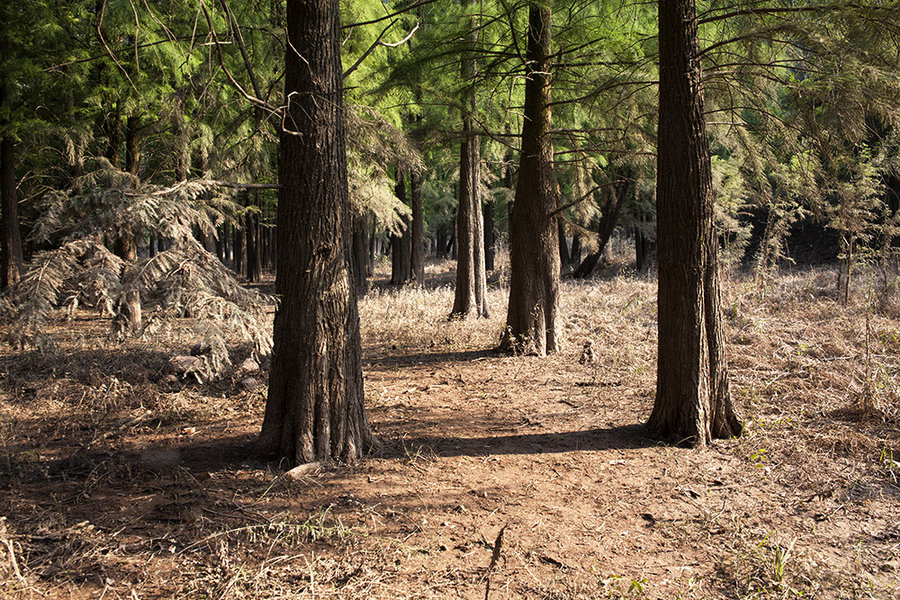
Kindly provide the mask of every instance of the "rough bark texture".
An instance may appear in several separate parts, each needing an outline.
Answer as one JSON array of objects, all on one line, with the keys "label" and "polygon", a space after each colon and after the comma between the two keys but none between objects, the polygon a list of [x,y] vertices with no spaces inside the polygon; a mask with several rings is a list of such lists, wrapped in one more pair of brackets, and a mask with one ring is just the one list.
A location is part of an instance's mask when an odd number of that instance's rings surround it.
[{"label": "rough bark texture", "polygon": [[554,213],[558,203],[558,193],[553,173],[553,149],[551,135],[550,82],[551,12],[546,5],[531,4],[529,11],[527,72],[521,154],[514,202],[510,216],[510,293],[506,329],[500,344],[502,348],[532,351],[540,355],[557,350],[559,342],[557,324],[560,268],[558,230]]},{"label": "rough bark texture", "polygon": [[[486,274],[484,244],[484,226],[479,189],[480,171],[480,157],[479,138],[475,132],[474,115],[477,101],[476,90],[473,83],[462,111],[462,125],[460,151],[459,204],[456,221],[457,261],[454,303],[449,318],[488,317],[489,313],[486,300]],[[462,59],[462,81],[473,82],[476,75],[476,62],[473,54],[467,52]],[[477,39],[474,27],[468,38],[469,48],[473,47]]]},{"label": "rough bark texture", "polygon": [[410,176],[410,190],[412,214],[411,231],[411,277],[419,286],[424,285],[425,250],[424,229],[424,218],[422,192],[422,176],[414,171]]},{"label": "rough bark texture", "polygon": [[339,0],[288,0],[285,93],[290,100],[280,138],[279,169],[280,184],[277,223],[278,269],[275,288],[281,299],[274,326],[274,347],[267,404],[259,444],[262,451],[299,463],[334,460],[351,461],[361,456],[373,440],[364,412],[359,323],[356,293],[351,281],[350,252],[351,220],[349,208],[343,110],[339,10]]},{"label": "rough bark texture", "polygon": [[738,434],[741,426],[732,406],[724,349],[724,340],[718,283],[717,242],[714,227],[710,156],[704,116],[697,28],[694,0],[659,0],[660,83],[657,191],[657,226],[659,269],[658,311],[659,321],[657,395],[648,426],[654,436],[692,445],[703,445],[716,437],[729,437]]}]

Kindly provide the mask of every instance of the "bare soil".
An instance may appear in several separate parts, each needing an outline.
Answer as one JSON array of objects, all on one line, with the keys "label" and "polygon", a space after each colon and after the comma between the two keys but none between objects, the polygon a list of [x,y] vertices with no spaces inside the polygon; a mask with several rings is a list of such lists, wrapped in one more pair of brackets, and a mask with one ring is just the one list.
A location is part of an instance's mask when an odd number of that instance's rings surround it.
[{"label": "bare soil", "polygon": [[[675,447],[648,438],[643,426],[654,398],[656,332],[655,281],[613,272],[592,282],[564,282],[562,307],[565,341],[561,353],[545,358],[494,353],[506,317],[504,275],[490,287],[491,319],[449,322],[448,265],[429,266],[429,289],[375,287],[361,302],[368,412],[382,445],[357,465],[327,465],[291,478],[286,465],[261,462],[252,451],[263,413],[266,375],[257,372],[258,387],[248,390],[238,377],[205,384],[167,377],[166,362],[197,342],[192,322],[173,323],[150,338],[117,345],[105,340],[109,321],[86,311],[55,325],[43,349],[0,351],[0,590],[3,598],[548,598],[900,598],[900,370],[900,320],[884,301],[875,309],[863,278],[855,302],[846,307],[834,301],[834,272],[819,269],[785,273],[764,282],[734,277],[727,283],[728,351],[735,400],[747,424],[743,435],[700,450]],[[592,342],[594,359],[581,361],[585,342]],[[235,345],[235,365],[250,352]]]}]

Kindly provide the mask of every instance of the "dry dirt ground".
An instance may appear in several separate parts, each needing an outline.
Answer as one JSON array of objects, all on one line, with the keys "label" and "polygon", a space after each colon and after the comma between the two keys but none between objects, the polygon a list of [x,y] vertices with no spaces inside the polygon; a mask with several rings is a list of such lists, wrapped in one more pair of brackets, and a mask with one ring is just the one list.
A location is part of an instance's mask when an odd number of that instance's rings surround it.
[{"label": "dry dirt ground", "polygon": [[[361,302],[368,415],[383,445],[363,462],[311,471],[297,480],[285,476],[285,466],[261,462],[251,452],[264,407],[265,373],[257,374],[259,388],[246,391],[236,377],[206,384],[165,379],[168,357],[186,352],[198,337],[190,322],[176,323],[149,339],[116,345],[106,341],[107,321],[87,312],[54,327],[52,344],[26,351],[1,350],[0,366],[0,596],[7,598],[360,598],[540,598],[564,600],[606,598],[900,598],[900,370],[900,320],[894,310],[875,311],[865,277],[850,307],[834,301],[834,272],[807,269],[762,282],[731,277],[725,297],[733,394],[747,425],[743,436],[694,451],[649,440],[643,427],[655,395],[655,281],[626,274],[562,286],[565,343],[560,354],[546,358],[494,354],[505,316],[504,277],[491,286],[489,320],[446,322],[453,295],[449,287],[375,289]],[[594,362],[579,363],[585,341],[593,342]],[[432,281],[446,280],[446,264],[429,267]],[[248,352],[236,347],[235,363]]]}]

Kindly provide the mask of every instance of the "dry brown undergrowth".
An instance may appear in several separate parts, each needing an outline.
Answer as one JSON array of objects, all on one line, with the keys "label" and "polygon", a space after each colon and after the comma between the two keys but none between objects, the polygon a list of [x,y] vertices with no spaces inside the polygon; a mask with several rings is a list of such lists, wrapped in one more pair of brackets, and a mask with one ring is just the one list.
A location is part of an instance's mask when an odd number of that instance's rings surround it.
[{"label": "dry brown undergrowth", "polygon": [[[489,581],[491,598],[873,598],[900,598],[900,413],[898,399],[900,320],[872,310],[862,279],[854,305],[844,307],[834,301],[834,272],[823,269],[783,273],[764,285],[732,277],[725,295],[733,391],[747,421],[745,435],[704,450],[671,449],[645,437],[641,425],[652,403],[655,374],[655,281],[627,275],[563,284],[564,347],[558,355],[544,359],[494,354],[505,316],[503,276],[490,285],[490,320],[448,322],[451,288],[373,290],[361,303],[369,416],[384,446],[366,461],[289,480],[281,466],[258,462],[250,451],[263,408],[265,376],[251,392],[230,379],[207,385],[165,379],[165,361],[196,342],[190,322],[175,324],[162,340],[107,345],[104,322],[86,312],[55,327],[55,348],[0,354],[0,516],[0,596],[13,598],[483,598]],[[447,265],[432,265],[431,281],[448,281]],[[594,361],[579,363],[585,341],[593,342]],[[492,551],[504,527],[502,548]]]}]

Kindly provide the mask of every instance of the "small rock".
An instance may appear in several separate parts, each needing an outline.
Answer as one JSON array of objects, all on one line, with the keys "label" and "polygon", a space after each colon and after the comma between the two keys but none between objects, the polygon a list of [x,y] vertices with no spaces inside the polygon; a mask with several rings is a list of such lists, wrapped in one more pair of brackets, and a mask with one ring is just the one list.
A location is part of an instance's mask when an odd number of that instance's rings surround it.
[{"label": "small rock", "polygon": [[250,392],[256,389],[259,385],[259,381],[251,376],[240,381],[240,387],[245,391]]},{"label": "small rock", "polygon": [[252,359],[249,358],[245,360],[237,367],[236,372],[237,376],[240,377],[256,372],[261,368],[258,363]]}]

